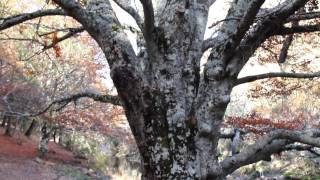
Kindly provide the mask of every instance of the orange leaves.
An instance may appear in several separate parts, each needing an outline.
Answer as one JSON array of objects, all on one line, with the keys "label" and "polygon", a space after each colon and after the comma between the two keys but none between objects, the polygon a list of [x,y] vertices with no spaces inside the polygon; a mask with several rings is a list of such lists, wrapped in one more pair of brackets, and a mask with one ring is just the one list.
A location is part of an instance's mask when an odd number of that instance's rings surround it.
[{"label": "orange leaves", "polygon": [[[50,34],[51,35],[45,37],[44,42],[45,49],[49,48],[47,47],[52,47],[54,51],[56,58],[58,58],[62,57],[62,50],[60,46],[58,45],[59,41],[60,41],[58,36],[58,32],[54,32]],[[48,41],[51,41],[51,43],[48,43]]]},{"label": "orange leaves", "polygon": [[54,51],[57,58],[60,58],[62,55],[61,47],[59,46],[58,45],[59,39],[57,33],[58,32],[54,32],[52,35],[52,42]]},{"label": "orange leaves", "polygon": [[59,58],[63,55],[62,54],[61,48],[57,45],[56,45],[52,48],[54,48],[55,54],[57,58]]}]

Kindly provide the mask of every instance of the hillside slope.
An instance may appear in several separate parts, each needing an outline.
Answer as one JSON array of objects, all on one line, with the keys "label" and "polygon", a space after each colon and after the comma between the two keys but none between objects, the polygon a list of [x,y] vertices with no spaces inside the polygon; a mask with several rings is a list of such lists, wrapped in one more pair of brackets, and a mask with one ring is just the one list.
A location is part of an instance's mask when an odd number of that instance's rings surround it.
[{"label": "hillside slope", "polygon": [[17,132],[15,133],[13,137],[3,136],[3,129],[0,128],[0,179],[13,180],[62,180],[85,179],[109,179],[88,168],[88,164],[85,160],[74,157],[73,153],[50,141],[48,155],[43,159],[37,158],[37,142],[36,137],[28,138]]}]

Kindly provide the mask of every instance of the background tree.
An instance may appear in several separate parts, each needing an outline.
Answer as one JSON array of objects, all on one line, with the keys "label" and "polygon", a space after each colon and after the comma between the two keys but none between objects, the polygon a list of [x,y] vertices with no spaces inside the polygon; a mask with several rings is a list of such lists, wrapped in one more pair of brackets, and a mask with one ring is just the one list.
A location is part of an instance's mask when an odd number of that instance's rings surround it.
[{"label": "background tree", "polygon": [[[154,1],[140,0],[138,7],[142,8],[143,14],[134,8],[129,1],[114,0],[114,2],[134,18],[138,28],[128,28],[138,33],[140,50],[137,54],[130,44],[125,31],[128,27],[120,24],[110,1],[102,0],[94,0],[87,3],[73,0],[52,0],[60,8],[54,9],[44,9],[29,13],[5,17],[0,25],[0,31],[31,19],[51,15],[67,15],[76,19],[98,44],[108,60],[111,72],[111,76],[115,85],[127,118],[142,158],[143,174],[143,179],[221,179],[242,166],[262,160],[268,160],[272,154],[282,151],[282,147],[297,142],[320,147],[319,131],[315,129],[299,130],[287,130],[281,129],[270,132],[237,154],[219,161],[217,157],[217,147],[224,116],[232,88],[239,84],[272,77],[309,78],[319,77],[319,73],[308,74],[287,72],[273,73],[237,78],[240,71],[257,49],[266,39],[278,35],[288,35],[296,33],[319,31],[319,25],[315,23],[297,24],[297,22],[319,17],[318,12],[302,12],[298,11],[307,4],[309,0],[287,0],[265,8],[263,0],[235,0],[231,2],[226,16],[212,38],[204,40],[210,5],[214,6],[215,0],[179,1]],[[201,71],[200,60],[206,50],[211,52]],[[76,99],[82,96],[90,96],[97,99],[101,98],[91,93],[85,93],[68,99]],[[54,44],[64,38],[54,38]],[[54,50],[59,56],[59,48]],[[296,25],[288,26],[292,22]],[[67,102],[61,100],[55,102]]]}]

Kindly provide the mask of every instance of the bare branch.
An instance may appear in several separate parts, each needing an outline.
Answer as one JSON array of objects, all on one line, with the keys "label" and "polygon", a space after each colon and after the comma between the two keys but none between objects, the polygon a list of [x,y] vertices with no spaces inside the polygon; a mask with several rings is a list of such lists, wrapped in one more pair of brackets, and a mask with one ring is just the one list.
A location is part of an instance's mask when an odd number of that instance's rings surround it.
[{"label": "bare branch", "polygon": [[152,1],[148,0],[140,0],[141,4],[142,2],[144,13],[144,18],[145,32],[146,34],[150,34],[151,35],[155,27],[154,24],[155,23],[154,16],[154,11]]},{"label": "bare branch", "polygon": [[273,72],[269,73],[263,74],[248,76],[237,79],[235,85],[237,85],[245,83],[252,82],[258,80],[269,78],[279,77],[288,78],[313,78],[320,77],[320,72],[312,73],[296,73],[278,72]]},{"label": "bare branch", "polygon": [[227,158],[220,163],[223,174],[228,174],[234,171],[240,167],[263,160],[270,160],[270,157],[272,154],[281,152],[281,151],[285,145],[290,144],[294,142],[298,142],[316,147],[320,147],[320,131],[318,130],[301,131],[278,130],[271,132],[264,136],[258,140],[254,144],[250,145],[238,154]]},{"label": "bare branch", "polygon": [[[285,39],[283,43],[282,49],[281,49],[278,61],[278,63],[284,63],[286,61],[288,53],[289,48],[293,40],[293,34],[289,34],[291,35],[288,35]],[[292,21],[292,27],[295,27],[299,25],[299,21]]]},{"label": "bare branch", "polygon": [[299,151],[307,151],[317,156],[320,156],[320,154],[316,151],[315,151],[313,146],[307,145],[302,145],[290,144],[292,145],[288,145],[282,148],[281,151],[290,151],[294,150]]},{"label": "bare branch", "polygon": [[214,27],[223,22],[227,21],[231,21],[236,20],[240,21],[242,19],[239,17],[235,17],[231,18],[228,18],[220,20],[219,20],[215,22],[207,28],[209,28],[209,29]]},{"label": "bare branch", "polygon": [[287,19],[287,22],[296,21],[304,20],[308,20],[313,19],[320,18],[320,12],[316,11],[318,12],[308,12],[295,14],[291,16]]},{"label": "bare branch", "polygon": [[118,96],[106,95],[102,95],[88,92],[85,92],[76,94],[70,96],[55,100],[49,104],[46,108],[36,114],[32,115],[33,116],[37,116],[46,112],[56,104],[61,105],[60,107],[55,110],[56,111],[58,111],[65,107],[65,106],[71,102],[77,101],[78,99],[83,98],[90,98],[94,100],[95,101],[106,103],[109,103],[115,105],[122,106],[122,103],[119,97]]},{"label": "bare branch", "polygon": [[232,139],[235,135],[235,133],[231,133],[229,134],[220,134],[220,138],[223,139]]},{"label": "bare branch", "polygon": [[74,36],[75,35],[84,31],[84,28],[82,27],[78,27],[80,28],[72,28],[68,29],[70,30],[68,33],[61,37],[56,40],[50,44],[44,47],[43,50],[44,51],[48,49],[52,48],[59,43],[69,38]]},{"label": "bare branch", "polygon": [[268,37],[272,36],[272,33],[284,24],[288,18],[298,10],[305,5],[308,0],[287,0],[275,8],[277,10],[267,15],[262,19],[257,22],[247,33],[241,42],[230,62],[229,62],[227,66],[227,70],[230,76],[237,77],[240,71],[252,55],[256,50]]},{"label": "bare branch", "polygon": [[81,4],[77,2],[74,0],[53,0],[54,4],[55,3],[65,10],[66,13],[74,18],[78,21],[83,24],[87,21],[88,14],[86,10],[83,8],[82,8]]},{"label": "bare branch", "polygon": [[13,26],[29,20],[45,16],[51,16],[60,15],[64,16],[67,14],[61,9],[50,9],[46,10],[41,10],[30,13],[26,13],[12,16],[0,19],[0,31],[11,27]]},{"label": "bare branch", "polygon": [[[220,38],[219,36],[223,36],[230,37],[228,43],[227,48],[226,46],[225,51],[230,51],[230,49],[235,49],[239,44],[242,38],[245,36],[246,32],[250,27],[254,21],[257,14],[260,8],[264,2],[264,0],[254,0],[250,1],[240,0],[234,0],[230,9],[225,19],[225,20],[222,21],[223,23],[220,29],[220,33],[217,38],[213,38],[215,39]],[[211,42],[217,41],[215,40],[211,41],[210,39],[205,42],[204,42],[202,50],[204,51],[209,48],[210,48],[210,45],[214,45],[215,44]],[[231,54],[233,53],[229,53],[227,54]]]},{"label": "bare branch", "polygon": [[302,26],[288,27],[284,27],[280,28],[276,31],[271,34],[272,35],[285,35],[297,33],[301,33],[312,32],[320,31],[320,24],[315,24],[317,25],[306,25]]},{"label": "bare branch", "polygon": [[153,5],[151,0],[140,0],[143,6],[144,16],[144,27],[143,32],[147,47],[149,55],[150,58],[153,59],[155,58],[153,53],[154,49],[156,49],[157,46],[155,42],[155,36],[154,38],[155,32],[155,25],[154,12]]},{"label": "bare branch", "polygon": [[293,40],[293,34],[289,34],[291,35],[288,35],[285,39],[283,43],[282,49],[281,49],[278,61],[278,63],[284,63],[286,60],[288,53],[289,48]]}]

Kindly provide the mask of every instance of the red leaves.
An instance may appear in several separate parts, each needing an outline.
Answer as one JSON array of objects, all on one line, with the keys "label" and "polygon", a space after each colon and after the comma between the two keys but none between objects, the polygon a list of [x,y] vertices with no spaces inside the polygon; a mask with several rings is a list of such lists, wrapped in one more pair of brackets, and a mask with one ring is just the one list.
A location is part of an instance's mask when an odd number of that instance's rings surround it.
[{"label": "red leaves", "polygon": [[239,117],[227,117],[227,124],[240,128],[245,129],[259,135],[262,135],[273,130],[278,129],[296,130],[300,130],[303,129],[306,123],[305,119],[301,113],[297,118],[296,118],[284,120],[274,120],[266,118],[262,118],[254,113],[249,116],[249,117],[245,118]]},{"label": "red leaves", "polygon": [[55,52],[56,57],[59,58],[63,55],[62,54],[61,48],[62,47],[58,46],[59,39],[57,33],[58,32],[56,32],[52,34],[52,42],[54,46],[53,47],[53,48]]}]

